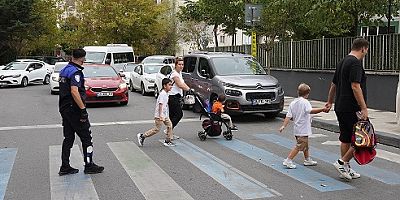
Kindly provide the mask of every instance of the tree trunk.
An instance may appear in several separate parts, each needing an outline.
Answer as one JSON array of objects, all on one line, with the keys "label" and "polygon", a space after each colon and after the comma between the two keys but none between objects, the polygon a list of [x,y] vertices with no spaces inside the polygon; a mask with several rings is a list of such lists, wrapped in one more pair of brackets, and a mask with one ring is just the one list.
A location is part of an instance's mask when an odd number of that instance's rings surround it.
[{"label": "tree trunk", "polygon": [[217,32],[218,25],[216,24],[215,23],[213,31],[214,35],[215,47],[218,47],[218,43]]}]

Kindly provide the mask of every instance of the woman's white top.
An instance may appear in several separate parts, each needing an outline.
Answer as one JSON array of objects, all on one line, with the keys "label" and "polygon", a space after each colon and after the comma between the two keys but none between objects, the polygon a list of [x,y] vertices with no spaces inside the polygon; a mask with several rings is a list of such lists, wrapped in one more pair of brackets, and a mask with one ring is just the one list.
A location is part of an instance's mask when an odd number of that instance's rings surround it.
[{"label": "woman's white top", "polygon": [[178,86],[174,81],[173,79],[174,77],[178,77],[182,83],[184,83],[184,79],[183,79],[181,71],[180,73],[174,70],[171,73],[170,78],[173,81],[173,85],[170,92],[169,93],[170,95],[174,95],[179,94],[183,97],[183,90],[179,87]]}]

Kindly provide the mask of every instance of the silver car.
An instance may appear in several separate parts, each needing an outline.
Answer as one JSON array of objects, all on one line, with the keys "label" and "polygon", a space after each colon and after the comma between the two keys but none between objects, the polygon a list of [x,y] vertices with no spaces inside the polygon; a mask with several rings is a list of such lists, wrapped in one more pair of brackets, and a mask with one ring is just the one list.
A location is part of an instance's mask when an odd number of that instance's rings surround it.
[{"label": "silver car", "polygon": [[203,105],[207,105],[211,107],[212,102],[214,102],[221,93],[226,95],[225,111],[230,114],[255,113],[263,113],[267,116],[275,116],[282,111],[284,104],[284,92],[277,79],[272,76],[267,74],[263,67],[254,59],[249,55],[232,53],[210,52],[203,52],[199,53],[194,53],[184,56],[184,62],[183,77],[188,86],[194,89],[196,93],[203,102]]}]

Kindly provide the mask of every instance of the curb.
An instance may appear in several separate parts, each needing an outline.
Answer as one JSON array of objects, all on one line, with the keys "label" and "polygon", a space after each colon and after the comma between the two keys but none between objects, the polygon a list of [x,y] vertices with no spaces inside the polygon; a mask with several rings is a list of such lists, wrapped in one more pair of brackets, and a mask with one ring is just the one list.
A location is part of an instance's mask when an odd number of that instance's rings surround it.
[{"label": "curb", "polygon": [[[378,143],[385,145],[392,146],[398,148],[400,148],[400,136],[384,132],[379,131],[375,131],[378,139]],[[336,121],[335,122],[326,120],[317,119],[313,119],[312,122],[312,127],[318,128],[337,133],[339,133],[339,127]],[[283,111],[276,116],[280,118],[285,118],[287,111]]]}]

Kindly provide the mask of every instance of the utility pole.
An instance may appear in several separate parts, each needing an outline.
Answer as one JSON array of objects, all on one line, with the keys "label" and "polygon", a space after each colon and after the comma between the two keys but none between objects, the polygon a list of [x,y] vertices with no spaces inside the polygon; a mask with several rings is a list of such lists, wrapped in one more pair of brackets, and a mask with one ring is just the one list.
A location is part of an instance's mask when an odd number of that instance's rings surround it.
[{"label": "utility pole", "polygon": [[391,19],[392,18],[391,15],[392,15],[391,10],[392,4],[392,0],[388,0],[388,11],[387,18],[388,22],[387,23],[387,35],[388,33],[387,42],[388,51],[387,54],[387,64],[386,64],[388,68],[389,69],[390,69],[390,65],[391,49],[391,37],[390,33],[391,27],[390,29]]},{"label": "utility pole", "polygon": [[388,0],[388,11],[387,18],[388,22],[387,25],[387,34],[390,34],[390,27],[392,16],[391,18],[392,13],[391,12],[392,8],[391,10],[392,6],[392,0]]}]

